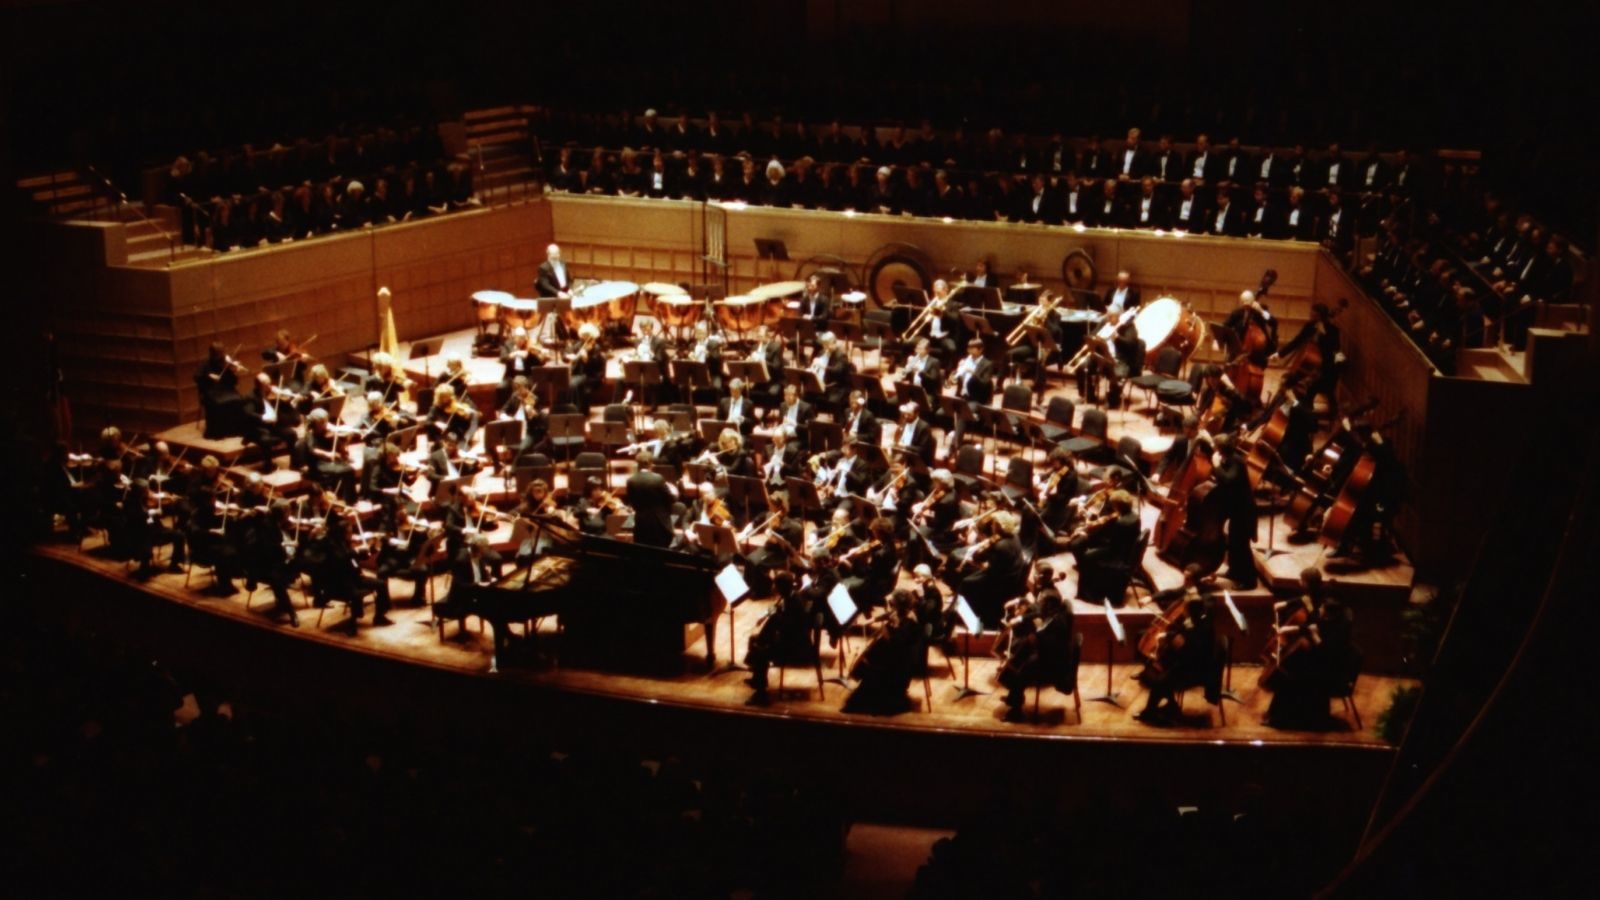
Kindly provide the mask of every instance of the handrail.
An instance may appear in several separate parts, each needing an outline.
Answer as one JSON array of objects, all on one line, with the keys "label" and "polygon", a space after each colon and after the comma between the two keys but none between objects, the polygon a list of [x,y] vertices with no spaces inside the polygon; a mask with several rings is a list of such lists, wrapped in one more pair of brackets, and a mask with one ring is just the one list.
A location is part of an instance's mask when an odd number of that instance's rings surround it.
[{"label": "handrail", "polygon": [[125,192],[118,189],[111,180],[91,165],[85,165],[85,173],[90,177],[89,184],[101,190],[115,202],[117,210],[131,209],[142,221],[150,226],[167,241],[169,248],[169,261],[176,261],[176,246],[173,235],[162,224],[151,218],[136,204],[132,203]]}]

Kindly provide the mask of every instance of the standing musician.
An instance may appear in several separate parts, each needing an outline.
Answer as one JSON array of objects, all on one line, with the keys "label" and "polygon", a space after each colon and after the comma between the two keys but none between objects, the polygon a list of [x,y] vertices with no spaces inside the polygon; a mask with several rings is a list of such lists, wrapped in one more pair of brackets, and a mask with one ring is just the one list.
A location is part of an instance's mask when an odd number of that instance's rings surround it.
[{"label": "standing musician", "polygon": [[333,380],[325,365],[319,363],[312,366],[295,405],[298,412],[303,416],[308,414],[316,402],[344,394],[343,388]]},{"label": "standing musician", "polygon": [[1294,337],[1268,358],[1274,362],[1291,356],[1303,347],[1316,346],[1319,364],[1310,374],[1311,381],[1306,387],[1304,400],[1312,403],[1319,394],[1325,397],[1331,419],[1338,419],[1337,388],[1339,374],[1345,360],[1341,347],[1341,331],[1333,319],[1333,313],[1327,304],[1320,301],[1312,305],[1312,316]]},{"label": "standing musician", "polygon": [[848,396],[848,405],[843,418],[844,429],[842,434],[846,440],[860,441],[866,443],[877,444],[881,438],[882,430],[877,419],[868,408],[866,393],[854,389]]},{"label": "standing musician", "polygon": [[331,425],[328,410],[316,407],[307,417],[305,431],[296,445],[293,457],[293,466],[312,482],[327,488],[339,486],[339,490],[347,496],[354,496],[354,469],[347,460]]},{"label": "standing musician", "polygon": [[1231,376],[1219,365],[1207,364],[1201,374],[1201,390],[1196,408],[1200,416],[1200,428],[1203,432],[1215,435],[1233,432],[1241,422],[1248,418],[1251,406],[1249,399],[1239,391]]},{"label": "standing musician", "polygon": [[534,346],[531,338],[526,329],[520,326],[513,329],[509,339],[501,346],[500,359],[504,367],[501,381],[497,391],[497,405],[503,405],[510,396],[515,378],[524,376],[531,384],[533,380],[532,370],[544,364],[544,359]]},{"label": "standing musician", "polygon": [[[975,337],[967,342],[967,356],[963,357],[950,376],[949,381],[956,389],[956,395],[974,405],[988,405],[992,402],[994,393],[994,363],[984,355],[984,345],[980,338]],[[967,421],[958,417],[954,423],[951,447],[960,446]]]},{"label": "standing musician", "polygon": [[635,511],[634,542],[650,546],[668,547],[673,541],[672,511],[674,497],[664,477],[651,468],[655,462],[655,454],[648,448],[639,451],[636,457],[638,470],[628,478],[625,487],[626,504]]},{"label": "standing musician", "polygon": [[1115,606],[1123,605],[1125,592],[1118,589],[1125,586],[1128,574],[1139,561],[1132,559],[1140,534],[1140,523],[1132,495],[1118,488],[1109,494],[1108,509],[1105,513],[1088,519],[1075,530],[1068,543],[1069,551],[1073,554],[1079,574],[1078,597],[1092,602],[1108,600]]},{"label": "standing musician", "polygon": [[939,359],[930,353],[930,339],[925,337],[917,340],[912,356],[908,357],[896,380],[915,383],[931,396],[936,396],[941,392],[944,381]]},{"label": "standing musician", "polygon": [[733,423],[742,435],[750,435],[757,420],[756,411],[753,403],[746,395],[746,384],[742,378],[733,378],[728,383],[728,395],[719,401],[717,413],[717,420]]},{"label": "standing musician", "polygon": [[800,299],[800,316],[820,325],[828,321],[832,308],[832,301],[823,288],[819,274],[813,274],[808,277],[804,291]]},{"label": "standing musician", "polygon": [[1041,518],[1045,526],[1053,530],[1065,529],[1072,520],[1074,513],[1071,501],[1078,497],[1085,487],[1077,474],[1075,460],[1071,452],[1058,446],[1051,449],[1047,458],[1049,472],[1041,472],[1037,477],[1037,496]]},{"label": "standing musician", "polygon": [[931,466],[934,460],[935,444],[932,432],[928,425],[920,418],[918,405],[914,402],[909,401],[899,406],[899,419],[891,432],[891,445],[897,456],[904,455],[921,461],[923,466]]},{"label": "standing musician", "polygon": [[1212,474],[1215,484],[1213,492],[1226,518],[1227,536],[1227,569],[1223,574],[1241,590],[1252,590],[1258,582],[1251,545],[1257,534],[1257,513],[1254,497],[1243,456],[1231,435],[1221,435],[1216,439],[1217,461]]},{"label": "standing musician", "polygon": [[241,435],[246,425],[240,410],[245,400],[238,392],[238,379],[241,374],[248,374],[249,370],[230,355],[219,341],[209,344],[207,357],[199,364],[194,376],[205,418],[205,438],[212,439]]},{"label": "standing musician", "polygon": [[862,652],[851,670],[851,676],[859,682],[845,702],[842,711],[892,715],[909,707],[907,692],[913,671],[922,651],[923,628],[916,618],[916,596],[908,590],[896,590],[890,599],[888,612],[880,631]]},{"label": "standing musician", "polygon": [[460,443],[470,443],[479,428],[479,413],[470,403],[461,401],[452,387],[445,385],[437,388],[426,417],[427,431],[431,440],[440,440],[445,434],[453,435]]},{"label": "standing musician", "polygon": [[251,394],[246,398],[241,410],[246,425],[244,439],[246,443],[260,448],[263,455],[263,470],[269,472],[275,467],[272,456],[281,449],[292,448],[299,438],[294,429],[301,419],[291,400],[284,398],[285,393],[276,387],[267,373],[258,373],[255,377]]},{"label": "standing musician", "polygon": [[[1146,723],[1158,723],[1170,720],[1178,712],[1177,693],[1190,687],[1204,685],[1212,673],[1216,644],[1213,603],[1209,597],[1198,592],[1193,583],[1195,575],[1186,571],[1184,592],[1183,605],[1175,614],[1175,620],[1169,624],[1138,678],[1150,690],[1146,706],[1135,718]],[[1205,685],[1210,696],[1213,686]]]},{"label": "standing musician", "polygon": [[1026,609],[1009,624],[1010,642],[997,679],[1007,691],[1004,701],[1007,708],[1005,719],[1013,722],[1021,720],[1026,687],[1036,684],[1052,684],[1063,690],[1074,690],[1068,665],[1071,657],[1074,623],[1073,613],[1058,591],[1048,586],[1036,594],[1036,609]]},{"label": "standing musician", "polygon": [[536,278],[535,289],[537,296],[543,298],[571,299],[572,280],[571,275],[562,259],[559,245],[552,243],[546,248],[546,260],[540,264]]},{"label": "standing musician", "polygon": [[[951,586],[966,599],[987,627],[998,626],[1002,621],[1005,603],[1023,592],[1029,567],[1023,559],[1021,546],[1017,536],[1021,521],[1015,513],[1003,510],[995,512],[976,526],[981,539],[970,547],[955,571],[958,580]],[[961,571],[973,567],[977,570],[963,575]]]},{"label": "standing musician", "polygon": [[569,390],[572,401],[579,412],[588,415],[590,408],[592,395],[604,381],[606,360],[599,343],[600,339],[600,327],[592,322],[585,322],[578,328],[578,343],[570,358]]},{"label": "standing musician", "polygon": [[1233,358],[1229,364],[1236,386],[1253,406],[1259,404],[1264,370],[1270,357],[1278,346],[1277,321],[1258,299],[1255,292],[1248,290],[1241,292],[1238,305],[1219,328],[1227,333],[1228,352]]},{"label": "standing musician", "polygon": [[1192,413],[1186,413],[1182,419],[1181,430],[1163,456],[1155,472],[1155,479],[1162,484],[1170,483],[1188,459],[1192,450],[1203,437],[1209,446],[1211,436],[1202,430],[1199,417]]}]

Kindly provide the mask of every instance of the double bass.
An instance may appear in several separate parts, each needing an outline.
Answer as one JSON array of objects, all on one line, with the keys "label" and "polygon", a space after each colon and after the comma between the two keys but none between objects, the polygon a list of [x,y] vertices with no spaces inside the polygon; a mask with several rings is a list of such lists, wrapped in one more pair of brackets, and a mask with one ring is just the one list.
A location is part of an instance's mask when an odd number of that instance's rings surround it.
[{"label": "double bass", "polygon": [[1201,441],[1197,439],[1191,445],[1188,456],[1172,482],[1166,497],[1157,501],[1163,507],[1157,521],[1153,539],[1159,555],[1165,553],[1174,540],[1185,527],[1188,501],[1195,488],[1210,478],[1214,466],[1209,452],[1201,452]]},{"label": "double bass", "polygon": [[1185,500],[1182,524],[1159,555],[1177,568],[1183,569],[1192,564],[1201,566],[1202,574],[1210,574],[1219,569],[1227,554],[1226,522],[1227,514],[1220,495],[1216,493],[1217,482],[1209,478],[1194,487]]}]

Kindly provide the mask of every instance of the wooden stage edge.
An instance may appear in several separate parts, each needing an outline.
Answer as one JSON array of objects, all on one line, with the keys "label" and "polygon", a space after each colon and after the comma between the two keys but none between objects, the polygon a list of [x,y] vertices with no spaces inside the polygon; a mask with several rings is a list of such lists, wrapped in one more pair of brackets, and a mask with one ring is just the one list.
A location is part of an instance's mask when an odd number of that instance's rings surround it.
[{"label": "wooden stage edge", "polygon": [[[1138,667],[1125,661],[1110,666],[1110,686],[1128,709],[1090,701],[1107,687],[1107,665],[1085,662],[1079,677],[1083,722],[1076,721],[1071,697],[1046,689],[1039,722],[1006,723],[995,682],[996,659],[972,659],[971,686],[988,694],[955,700],[963,669],[959,655],[948,666],[937,650],[930,655],[931,711],[920,679],[911,684],[912,710],[890,718],[841,713],[844,689],[825,684],[826,699],[818,699],[814,670],[788,667],[782,694],[777,691],[779,671],[770,674],[775,701],[769,708],[747,707],[743,672],[661,678],[563,668],[505,668],[491,674],[491,637],[471,628],[442,642],[427,622],[429,611],[397,592],[392,625],[374,628],[363,623],[356,638],[337,630],[348,618],[343,606],[336,603],[318,622],[318,610],[301,608],[298,630],[273,622],[267,590],[220,599],[184,587],[184,574],[160,574],[143,583],[128,577],[126,565],[98,554],[92,541],[87,550],[59,543],[37,545],[33,551],[44,584],[73,586],[53,599],[109,608],[111,595],[132,591],[186,616],[202,635],[226,634],[230,630],[213,626],[227,621],[257,649],[251,665],[287,671],[316,644],[324,661],[336,655],[344,668],[367,666],[394,673],[396,664],[410,670],[407,683],[428,684],[427,671],[450,673],[472,682],[456,684],[451,690],[480,690],[514,698],[561,695],[568,707],[588,700],[694,714],[712,714],[736,722],[779,722],[791,726],[842,726],[933,738],[961,736],[1044,743],[1100,743],[1320,750],[1387,757],[1393,750],[1371,731],[1395,688],[1416,682],[1363,673],[1353,699],[1364,728],[1357,729],[1338,701],[1332,702],[1326,731],[1283,731],[1261,724],[1271,694],[1256,689],[1257,666],[1236,665],[1231,680],[1241,702],[1225,701],[1226,725],[1195,689],[1186,694],[1184,718],[1174,726],[1150,727],[1131,717],[1145,703],[1144,691],[1132,677]],[[754,601],[738,607],[734,628],[739,657],[766,604]],[[690,632],[685,659],[697,663],[704,645]],[[722,617],[718,651],[725,661],[727,616]],[[834,674],[835,651],[824,649],[824,673]],[[558,640],[549,621],[540,643]],[[852,653],[860,648],[860,637],[848,642]],[[407,703],[426,703],[427,698],[411,696]]]}]

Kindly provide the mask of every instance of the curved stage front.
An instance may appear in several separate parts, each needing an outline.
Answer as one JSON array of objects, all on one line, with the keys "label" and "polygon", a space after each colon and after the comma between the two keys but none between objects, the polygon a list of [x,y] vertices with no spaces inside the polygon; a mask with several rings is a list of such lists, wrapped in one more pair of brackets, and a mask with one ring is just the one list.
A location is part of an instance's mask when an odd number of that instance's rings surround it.
[{"label": "curved stage front", "polygon": [[[1226,725],[1195,690],[1187,696],[1183,722],[1160,729],[1133,720],[1130,710],[1089,699],[1106,692],[1107,666],[1086,661],[1079,676],[1083,721],[1077,722],[1071,697],[1046,689],[1039,722],[1006,723],[993,687],[994,659],[972,659],[971,686],[991,693],[956,700],[963,665],[932,654],[930,710],[920,680],[912,683],[913,710],[890,718],[841,713],[845,689],[829,683],[820,699],[814,670],[790,667],[771,707],[747,707],[743,673],[647,677],[556,667],[491,671],[491,638],[471,627],[441,642],[425,607],[397,598],[392,625],[345,635],[343,605],[320,611],[301,609],[299,629],[273,622],[267,590],[222,599],[184,588],[184,574],[162,574],[142,583],[129,578],[125,564],[70,545],[46,544],[28,556],[39,603],[178,667],[203,672],[254,701],[285,711],[316,710],[387,728],[530,745],[617,749],[650,758],[681,754],[751,771],[789,771],[835,783],[857,817],[945,825],[986,807],[1000,791],[1069,809],[1150,804],[1239,804],[1245,795],[1266,796],[1301,815],[1316,814],[1360,826],[1392,759],[1392,749],[1376,737],[1335,720],[1325,732],[1286,732],[1260,725],[1269,696],[1255,689],[1255,667],[1237,666],[1232,677],[1241,702],[1225,701]],[[1363,675],[1354,700],[1368,730],[1400,680]],[[1132,664],[1114,664],[1108,677],[1123,705],[1138,709],[1145,701]],[[761,603],[746,603],[735,614],[739,650],[763,611]],[[719,654],[726,655],[726,631],[719,635]],[[700,660],[698,640],[685,653]]]}]

